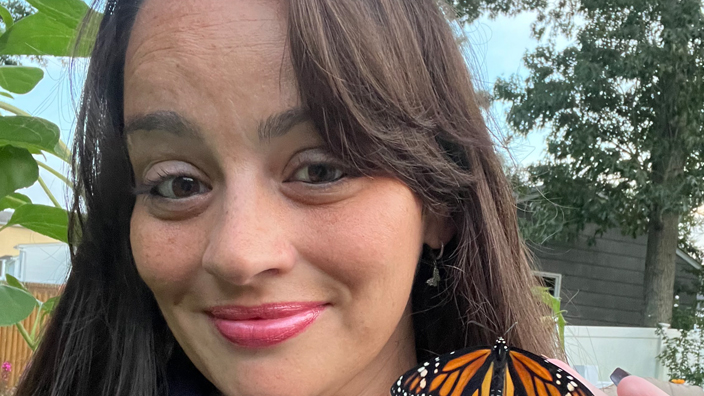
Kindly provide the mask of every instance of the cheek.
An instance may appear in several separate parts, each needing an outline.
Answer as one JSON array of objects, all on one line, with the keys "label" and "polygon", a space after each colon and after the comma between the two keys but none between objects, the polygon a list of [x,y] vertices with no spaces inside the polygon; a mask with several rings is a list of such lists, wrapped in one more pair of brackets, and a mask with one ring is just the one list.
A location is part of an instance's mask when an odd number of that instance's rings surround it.
[{"label": "cheek", "polygon": [[371,187],[335,208],[320,209],[322,215],[308,216],[307,241],[303,245],[307,248],[312,263],[338,282],[342,283],[349,292],[349,297],[359,306],[381,300],[395,304],[394,308],[403,309],[407,302],[423,241],[423,227],[420,203],[406,186],[399,182],[389,179],[378,178],[373,181]]},{"label": "cheek", "polygon": [[195,281],[200,264],[200,252],[202,244],[200,240],[202,233],[195,232],[200,226],[197,219],[181,222],[166,222],[152,217],[144,206],[139,200],[135,205],[131,219],[130,236],[131,247],[136,266],[141,277],[157,296],[162,292],[174,293],[187,288],[190,283]]}]

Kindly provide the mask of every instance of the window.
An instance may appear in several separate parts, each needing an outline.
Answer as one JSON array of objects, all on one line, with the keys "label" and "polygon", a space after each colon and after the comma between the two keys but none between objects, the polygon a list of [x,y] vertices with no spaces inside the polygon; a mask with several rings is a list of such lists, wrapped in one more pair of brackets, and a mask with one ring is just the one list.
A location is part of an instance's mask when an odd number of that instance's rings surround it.
[{"label": "window", "polygon": [[17,256],[13,257],[10,257],[3,260],[3,267],[2,276],[3,280],[5,279],[7,274],[12,275],[10,276],[18,277],[18,273],[19,261]]},{"label": "window", "polygon": [[557,298],[561,297],[560,296],[561,282],[562,274],[552,273],[546,272],[534,271],[534,273],[540,283],[549,289],[550,294]]}]

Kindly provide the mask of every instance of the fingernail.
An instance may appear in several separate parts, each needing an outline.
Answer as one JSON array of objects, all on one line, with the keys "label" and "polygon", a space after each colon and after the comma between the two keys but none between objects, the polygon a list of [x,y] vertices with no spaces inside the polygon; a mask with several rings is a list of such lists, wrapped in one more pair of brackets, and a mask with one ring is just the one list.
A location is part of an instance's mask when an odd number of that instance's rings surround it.
[{"label": "fingernail", "polygon": [[618,386],[618,385],[622,379],[630,375],[630,373],[629,373],[624,370],[620,368],[616,368],[612,374],[611,373],[610,378],[614,384]]}]

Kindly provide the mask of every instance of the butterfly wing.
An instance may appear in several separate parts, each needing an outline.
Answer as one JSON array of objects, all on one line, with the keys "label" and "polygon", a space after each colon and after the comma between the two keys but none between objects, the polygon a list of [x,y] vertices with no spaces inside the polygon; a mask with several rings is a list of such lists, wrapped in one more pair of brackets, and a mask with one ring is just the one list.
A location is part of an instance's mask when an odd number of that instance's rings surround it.
[{"label": "butterfly wing", "polygon": [[462,350],[443,355],[424,363],[401,376],[391,389],[391,396],[490,396],[491,383],[494,377],[495,360],[491,348],[482,347]]},{"label": "butterfly wing", "polygon": [[[516,348],[508,348],[508,354],[494,352],[491,348],[481,347],[462,350],[443,355],[422,364],[401,376],[391,389],[391,396],[595,396],[588,388],[569,373],[538,355]],[[505,344],[501,338],[494,349]]]},{"label": "butterfly wing", "polygon": [[549,362],[544,358],[517,348],[510,348],[508,361],[505,374],[505,388],[502,396],[595,396],[588,388],[577,379],[557,366]]}]

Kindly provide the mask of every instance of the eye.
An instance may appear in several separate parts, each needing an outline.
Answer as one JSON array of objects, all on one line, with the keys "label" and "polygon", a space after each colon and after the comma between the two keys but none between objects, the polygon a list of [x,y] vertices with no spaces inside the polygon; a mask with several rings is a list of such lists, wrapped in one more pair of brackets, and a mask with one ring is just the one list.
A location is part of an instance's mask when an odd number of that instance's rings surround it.
[{"label": "eye", "polygon": [[308,164],[301,167],[295,172],[292,178],[293,181],[299,181],[312,184],[322,184],[335,182],[346,176],[345,172],[337,165],[328,163],[316,163],[312,164]]},{"label": "eye", "polygon": [[172,177],[167,177],[153,184],[153,186],[150,190],[150,194],[170,199],[181,199],[188,198],[194,195],[202,194],[210,190],[208,187],[198,180],[192,177],[186,176],[170,176]]}]

